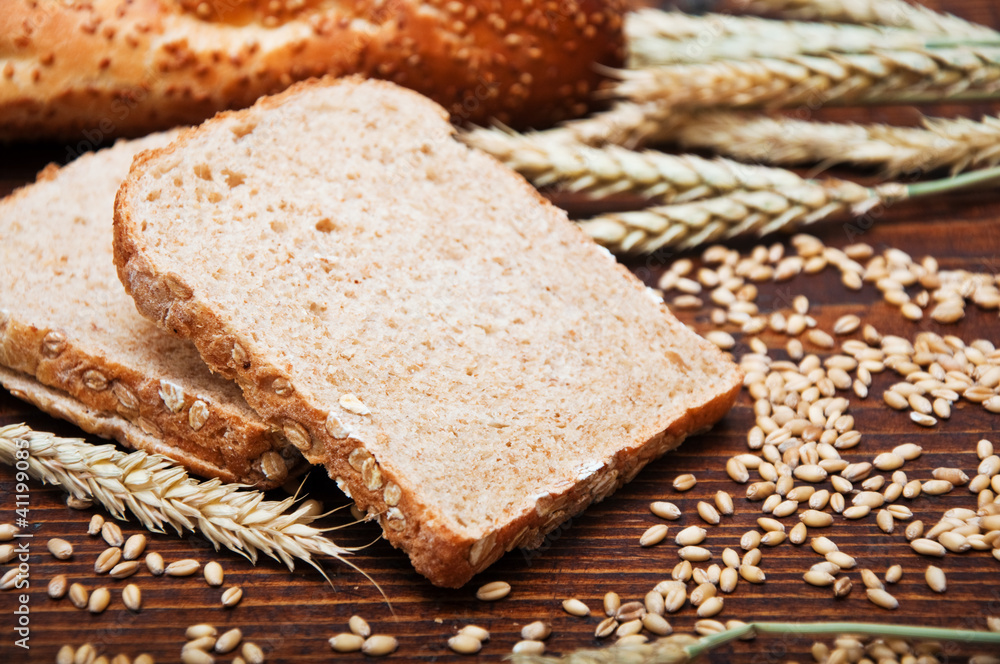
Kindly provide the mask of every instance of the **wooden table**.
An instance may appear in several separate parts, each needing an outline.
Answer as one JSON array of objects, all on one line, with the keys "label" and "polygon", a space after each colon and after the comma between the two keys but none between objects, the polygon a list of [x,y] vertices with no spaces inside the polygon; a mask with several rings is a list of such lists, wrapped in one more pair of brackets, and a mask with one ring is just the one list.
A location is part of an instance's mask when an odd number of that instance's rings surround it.
[{"label": "wooden table", "polygon": [[[144,570],[130,580],[141,586],[145,605],[138,616],[124,609],[119,594],[125,582],[95,576],[92,563],[105,544],[85,533],[92,512],[67,508],[62,491],[32,481],[30,497],[31,567],[31,651],[13,647],[15,592],[0,592],[0,661],[52,661],[60,645],[92,642],[102,654],[150,652],[160,662],[177,661],[187,624],[206,622],[224,629],[237,626],[268,653],[268,661],[361,661],[362,655],[333,655],[326,639],[345,630],[350,615],[363,615],[377,632],[395,635],[401,645],[392,660],[461,660],[447,649],[446,640],[462,625],[475,622],[493,633],[479,657],[496,662],[509,653],[524,624],[539,619],[551,623],[550,653],[602,645],[593,636],[604,592],[614,589],[625,600],[639,599],[679,561],[672,538],[682,526],[700,523],[694,506],[723,489],[736,499],[736,515],[709,529],[708,546],[718,557],[724,547],[735,546],[761,513],[723,471],[727,457],[746,450],[746,433],[753,423],[750,397],[744,392],[730,414],[709,433],[690,439],[681,448],[647,467],[630,485],[560,528],[538,552],[511,552],[464,590],[438,590],[412,571],[405,556],[389,547],[374,524],[357,525],[332,533],[345,546],[365,546],[350,559],[382,586],[392,610],[369,580],[353,569],[330,562],[330,584],[309,568],[290,573],[270,560],[254,566],[230,552],[217,553],[198,536],[150,535],[150,547],[168,559],[220,560],[227,571],[226,585],[239,584],[246,591],[242,603],[231,611],[220,607],[220,589],[209,588],[201,577],[155,578]],[[727,598],[721,619],[797,621],[854,620],[984,629],[986,615],[1000,615],[1000,564],[984,551],[932,560],[913,554],[901,532],[884,535],[871,517],[857,522],[838,520],[823,533],[877,574],[896,562],[904,568],[902,581],[890,589],[900,602],[898,611],[885,611],[868,602],[856,570],[854,593],[836,601],[829,590],[805,585],[801,573],[820,558],[807,547],[784,544],[764,552],[765,585],[743,583]],[[814,232],[833,247],[863,240],[876,248],[897,247],[916,257],[933,254],[943,267],[1000,273],[1000,200],[994,192],[983,192],[891,207],[860,237],[851,238],[842,223],[828,224]],[[973,449],[979,438],[992,436],[999,447],[998,418],[968,404],[957,407],[952,418],[927,431],[881,403],[880,392],[896,378],[877,375],[869,400],[851,400],[851,411],[865,440],[845,457],[864,461],[905,441],[922,444],[925,454],[905,467],[910,478],[929,478],[932,468],[956,465],[972,475],[978,463]],[[997,314],[969,306],[967,318],[955,326],[909,322],[880,300],[871,284],[858,293],[845,290],[831,271],[761,287],[761,308],[786,307],[789,294],[806,293],[822,329],[846,312],[858,313],[881,331],[911,337],[921,330],[1000,342]],[[725,647],[711,657],[714,662],[808,662],[811,639],[762,638]],[[64,145],[25,145],[3,148],[0,194],[27,181],[47,162],[64,158]],[[103,585],[112,588],[112,607],[97,617],[45,596],[45,583],[59,572],[92,588]],[[81,435],[74,427],[48,417],[0,390],[0,425],[21,421],[63,435]],[[665,543],[645,550],[638,545],[639,536],[658,520],[647,508],[652,499],[673,500],[684,512]],[[934,523],[947,508],[976,506],[974,496],[960,487],[946,496],[904,501],[924,523]],[[986,0],[947,3],[948,10],[1000,26],[996,6]],[[307,490],[333,508],[347,501],[318,470],[308,482]],[[13,472],[0,466],[0,522],[14,521]],[[477,585],[502,579],[514,586],[509,598],[484,604],[473,597]],[[630,261],[630,267],[651,285],[673,257]],[[932,561],[947,571],[949,590],[940,596],[927,588],[922,573]],[[70,540],[77,551],[70,561],[55,561],[44,549],[46,539],[57,536]],[[838,112],[839,117],[913,120],[906,109]],[[595,611],[586,620],[564,614],[559,603],[567,597],[579,597]],[[669,618],[676,632],[691,632],[697,616],[689,605]],[[674,476],[693,472],[700,480],[695,489],[681,495],[670,487]],[[700,330],[710,329],[706,311],[679,316]],[[980,115],[990,107],[942,108],[942,113]],[[777,349],[784,345],[784,338],[765,334],[762,338]],[[329,522],[343,525],[351,519],[344,509]],[[134,521],[122,525],[127,534],[141,531]],[[742,341],[734,352],[747,351]]]}]

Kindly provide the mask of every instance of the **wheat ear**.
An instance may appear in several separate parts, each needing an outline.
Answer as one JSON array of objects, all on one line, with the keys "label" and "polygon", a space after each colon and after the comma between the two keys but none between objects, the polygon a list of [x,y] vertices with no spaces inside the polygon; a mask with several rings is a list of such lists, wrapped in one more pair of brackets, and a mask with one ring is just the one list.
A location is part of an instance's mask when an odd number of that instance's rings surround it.
[{"label": "wheat ear", "polygon": [[343,556],[351,552],[323,536],[321,530],[309,525],[316,518],[307,506],[290,511],[297,499],[289,497],[281,501],[266,501],[262,492],[215,480],[200,482],[188,476],[185,470],[166,457],[141,451],[126,453],[109,444],[95,446],[77,438],[62,438],[46,432],[34,431],[22,423],[0,427],[0,460],[13,466],[26,462],[28,473],[46,483],[58,485],[77,498],[90,498],[100,503],[117,518],[124,518],[126,511],[131,511],[148,530],[160,533],[168,525],[181,534],[185,531],[198,531],[218,549],[223,546],[244,556],[255,563],[260,552],[282,562],[292,571],[298,558],[323,573],[314,556],[330,557],[346,563]]},{"label": "wheat ear", "polygon": [[596,241],[614,252],[624,254],[649,254],[665,247],[682,250],[746,235],[764,235],[774,232],[790,232],[838,215],[860,215],[879,205],[887,205],[910,198],[949,192],[1000,180],[1000,166],[940,180],[913,184],[887,183],[870,189],[845,180],[806,181],[800,186],[771,190],[751,191],[739,190],[719,197],[687,203],[652,207],[640,211],[611,213],[578,222],[582,229]]},{"label": "wheat ear", "polygon": [[620,145],[631,148],[650,140],[654,140],[663,135],[668,135],[673,126],[674,115],[668,109],[657,103],[636,103],[626,100],[615,101],[610,109],[581,118],[568,121],[556,127],[539,132],[538,135],[549,141],[597,146],[609,144]]},{"label": "wheat ear", "polygon": [[653,9],[642,9],[626,15],[624,26],[629,50],[629,68],[635,68],[687,62],[706,62],[722,59],[746,59],[760,57],[788,57],[799,54],[866,53],[876,50],[901,50],[945,47],[957,45],[962,40],[942,35],[929,35],[915,31],[873,26],[772,20],[755,17],[710,14],[695,16],[678,12]]},{"label": "wheat ear", "polygon": [[675,155],[652,151],[634,151],[612,145],[596,148],[574,143],[545,140],[542,134],[518,134],[498,129],[477,128],[460,136],[466,143],[489,153],[526,177],[537,187],[555,186],[567,191],[584,192],[599,197],[628,192],[665,202],[680,202],[715,196],[738,189],[756,190],[800,186],[804,181],[797,175],[787,170],[749,165],[723,159],[710,160],[693,155]]},{"label": "wheat ear", "polygon": [[778,16],[782,18],[847,22],[851,23],[883,25],[920,31],[929,34],[936,34],[977,39],[995,39],[998,33],[991,28],[971,22],[953,15],[936,12],[926,7],[909,3],[902,0],[742,0],[735,2],[729,4],[735,4],[744,12]]},{"label": "wheat ear", "polygon": [[651,254],[664,247],[684,250],[745,235],[765,235],[772,232],[795,230],[848,211],[853,206],[864,204],[877,205],[888,197],[888,190],[884,196],[844,180],[825,183],[809,183],[776,191],[735,191],[722,196],[688,203],[650,207],[639,211],[609,213],[578,222],[582,229],[598,243],[619,254]]},{"label": "wheat ear", "polygon": [[798,55],[786,58],[761,58],[744,61],[724,61],[702,64],[687,64],[618,72],[622,79],[614,88],[616,94],[640,103],[656,102],[664,106],[785,107],[804,105],[879,103],[921,103],[946,100],[985,99],[1000,96],[1000,47],[957,47],[923,50],[874,52],[870,54],[830,54],[826,56]]},{"label": "wheat ear", "polygon": [[822,123],[748,113],[721,111],[692,115],[684,122],[676,124],[671,141],[686,149],[705,149],[739,160],[780,165],[849,163],[860,166],[880,168],[886,176],[948,168],[954,173],[970,169],[988,167],[1000,163],[1000,118],[987,117],[978,122],[967,118],[949,119],[924,118],[924,128],[905,128],[878,124]]}]

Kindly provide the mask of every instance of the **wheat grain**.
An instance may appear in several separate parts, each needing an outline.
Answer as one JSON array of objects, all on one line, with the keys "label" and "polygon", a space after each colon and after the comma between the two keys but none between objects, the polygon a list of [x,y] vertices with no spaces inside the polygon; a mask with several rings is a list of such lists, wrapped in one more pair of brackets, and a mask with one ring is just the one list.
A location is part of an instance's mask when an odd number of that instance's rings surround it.
[{"label": "wheat grain", "polygon": [[468,634],[458,634],[449,638],[447,642],[450,649],[457,653],[469,655],[477,653],[482,647],[482,642]]},{"label": "wheat grain", "polygon": [[373,656],[385,656],[395,651],[398,646],[398,642],[394,637],[386,635],[373,635],[365,640],[361,648],[366,655]]},{"label": "wheat grain", "polygon": [[101,587],[96,589],[90,594],[87,605],[87,610],[92,613],[99,614],[106,610],[110,603],[110,592],[107,588]]},{"label": "wheat grain", "polygon": [[[467,624],[458,631],[459,634],[468,634],[474,637],[481,642],[489,641],[491,637],[490,632],[483,627],[473,624]],[[367,634],[363,636],[367,637]]]},{"label": "wheat grain", "polygon": [[697,478],[692,474],[682,474],[675,478],[672,485],[674,489],[680,492],[684,492],[693,488],[697,483]]},{"label": "wheat grain", "polygon": [[50,538],[46,545],[51,555],[57,559],[62,560],[66,560],[73,556],[73,548],[70,542],[60,538]]},{"label": "wheat grain", "polygon": [[562,606],[564,610],[571,615],[578,617],[587,617],[591,614],[589,607],[580,600],[575,598],[571,598],[563,601]]},{"label": "wheat grain", "polygon": [[361,650],[365,640],[363,637],[350,633],[342,633],[330,638],[329,643],[332,649],[337,652],[355,652]]},{"label": "wheat grain", "polygon": [[256,562],[259,552],[279,560],[292,570],[296,558],[323,572],[314,556],[328,556],[343,562],[348,551],[323,536],[321,530],[308,525],[314,518],[299,509],[290,511],[296,501],[293,496],[281,501],[266,501],[263,493],[215,480],[199,482],[189,477],[186,471],[165,457],[140,451],[125,453],[110,445],[91,445],[78,438],[61,438],[49,433],[34,431],[21,423],[0,427],[0,460],[12,465],[17,441],[26,441],[30,450],[29,473],[46,483],[61,485],[64,490],[79,497],[92,497],[119,519],[131,511],[149,531],[162,532],[168,525],[181,534],[187,530],[200,532],[218,549],[222,545]]},{"label": "wheat grain", "polygon": [[650,504],[650,510],[655,515],[668,520],[675,520],[680,518],[681,512],[679,508],[672,503],[664,501],[655,501]]},{"label": "wheat grain", "polygon": [[799,186],[804,180],[790,171],[744,164],[722,159],[711,160],[691,155],[675,155],[652,151],[635,151],[612,145],[596,148],[577,142],[555,141],[547,139],[543,133],[517,134],[498,129],[475,129],[462,136],[467,143],[489,153],[526,177],[537,187],[555,186],[571,192],[585,192],[595,197],[603,197],[615,194],[633,193],[662,202],[688,201],[715,196],[738,189],[752,190]]},{"label": "wheat grain", "polygon": [[873,603],[882,608],[889,610],[893,610],[898,608],[898,600],[883,589],[873,588],[868,588],[866,591],[868,599]]},{"label": "wheat grain", "polygon": [[214,650],[220,654],[224,654],[233,650],[239,645],[242,640],[242,631],[238,628],[234,628],[225,632],[219,636],[215,643]]},{"label": "wheat grain", "polygon": [[691,115],[685,122],[676,124],[671,141],[685,149],[709,150],[733,159],[776,165],[820,164],[824,166],[841,163],[881,169],[884,176],[947,168],[954,172],[990,166],[1000,163],[1000,119],[989,115],[978,122],[968,118],[945,119],[923,118],[924,128],[895,127],[881,124],[821,123],[744,112],[718,111]]},{"label": "wheat grain", "polygon": [[511,587],[509,583],[502,581],[494,581],[481,586],[476,593],[476,597],[482,601],[489,602],[500,600],[507,596],[511,591]]},{"label": "wheat grain", "polygon": [[695,16],[683,13],[645,8],[626,15],[624,26],[629,51],[628,64],[630,68],[685,62],[705,62],[723,59],[741,59],[766,56],[779,57],[799,54],[864,53],[877,49],[901,50],[927,47],[938,43],[953,44],[955,38],[924,34],[915,31],[888,27],[772,20],[755,17],[714,14]]},{"label": "wheat grain", "polygon": [[[261,647],[252,642],[244,642],[241,649],[241,653],[244,661],[248,664],[264,664],[265,660],[265,656]],[[234,664],[236,661],[234,658]]]},{"label": "wheat grain", "polygon": [[890,26],[909,29],[929,34],[992,40],[998,37],[997,32],[988,27],[973,23],[950,14],[939,13],[925,7],[908,3],[903,0],[751,0],[739,3],[741,10],[751,13],[764,13],[790,19],[801,19]]},{"label": "wheat grain", "polygon": [[702,64],[685,64],[619,72],[620,81],[614,89],[614,94],[640,104],[655,103],[674,109],[692,107],[793,107],[801,105],[853,105],[869,103],[917,103],[950,100],[956,101],[988,98],[1000,94],[1000,47],[989,46],[874,52],[863,54],[797,55],[784,58],[759,58],[740,61],[728,60]]},{"label": "wheat grain", "polygon": [[641,536],[639,540],[640,547],[651,547],[661,542],[666,537],[668,530],[668,526],[661,524],[657,524],[647,529]]},{"label": "wheat grain", "polygon": [[137,612],[141,610],[141,591],[137,585],[133,584],[129,584],[122,590],[122,598],[125,605],[130,611]]}]

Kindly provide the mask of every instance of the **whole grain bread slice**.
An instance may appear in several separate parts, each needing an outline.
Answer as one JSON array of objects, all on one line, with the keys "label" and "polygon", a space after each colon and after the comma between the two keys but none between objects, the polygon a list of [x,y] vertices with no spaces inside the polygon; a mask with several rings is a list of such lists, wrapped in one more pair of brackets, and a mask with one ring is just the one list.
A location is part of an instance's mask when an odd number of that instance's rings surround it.
[{"label": "whole grain bread slice", "polygon": [[458,587],[512,548],[537,546],[546,532],[631,479],[647,463],[719,419],[730,407],[740,386],[739,370],[724,354],[680,323],[641,283],[584,235],[519,176],[490,157],[456,142],[444,111],[432,101],[388,83],[329,79],[302,85],[186,132],[172,146],[140,155],[118,195],[115,218],[115,258],[121,279],[143,314],[194,342],[210,367],[237,380],[251,406],[282,430],[310,461],[324,464],[339,486],[379,521],[389,541],[406,551],[416,569],[438,585]]},{"label": "whole grain bread slice", "polygon": [[115,194],[136,152],[169,144],[176,131],[118,144],[101,152],[84,155],[64,168],[46,167],[37,180],[0,202],[0,378],[0,385],[52,415],[71,421],[89,433],[117,440],[128,446],[170,456],[200,475],[260,486],[273,486],[285,480],[290,465],[301,464],[301,456],[252,411],[233,382],[212,375],[191,343],[164,332],[138,314],[117,277],[112,258],[112,219]]}]

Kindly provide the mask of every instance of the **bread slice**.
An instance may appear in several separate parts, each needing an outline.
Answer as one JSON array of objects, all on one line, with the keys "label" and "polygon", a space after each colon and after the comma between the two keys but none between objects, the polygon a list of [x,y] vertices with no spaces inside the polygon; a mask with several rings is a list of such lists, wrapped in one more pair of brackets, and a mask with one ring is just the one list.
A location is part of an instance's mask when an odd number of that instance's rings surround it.
[{"label": "bread slice", "polygon": [[443,109],[417,94],[384,82],[325,79],[260,101],[248,110],[219,115],[165,148],[140,155],[118,195],[115,217],[115,257],[120,277],[142,312],[162,326],[192,339],[210,366],[237,381],[250,404],[315,463],[323,463],[341,488],[380,522],[389,541],[407,551],[415,568],[437,585],[458,587],[513,547],[535,547],[546,532],[634,477],[642,466],[724,415],[740,387],[740,372],[725,355],[676,320],[654,295],[513,171],[456,141]]},{"label": "bread slice", "polygon": [[96,435],[113,438],[129,446],[170,456],[199,474],[261,486],[277,485],[300,456],[250,409],[234,383],[212,375],[190,342],[163,332],[139,314],[119,282],[112,259],[112,219],[115,194],[137,151],[166,145],[177,134],[167,132],[83,156],[62,169],[49,165],[35,182],[0,202],[0,377],[0,383],[13,394]]}]

